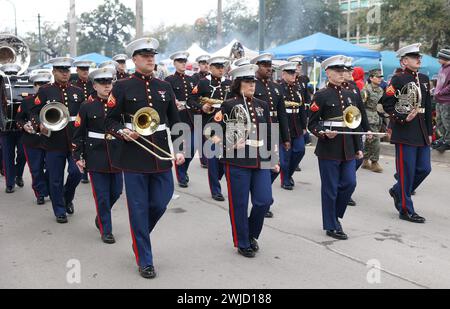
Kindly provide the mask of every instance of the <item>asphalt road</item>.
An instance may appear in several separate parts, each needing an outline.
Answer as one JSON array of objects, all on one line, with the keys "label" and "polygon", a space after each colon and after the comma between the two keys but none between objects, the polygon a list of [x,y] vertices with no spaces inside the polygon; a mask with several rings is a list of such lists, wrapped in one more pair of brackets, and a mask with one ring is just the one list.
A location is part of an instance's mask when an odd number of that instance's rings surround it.
[{"label": "asphalt road", "polygon": [[[318,163],[310,147],[302,165],[303,171],[295,175],[296,189],[292,192],[283,191],[277,183],[274,190],[276,218],[267,220],[260,241],[261,250],[256,259],[244,259],[233,249],[227,202],[219,203],[210,199],[205,170],[201,169],[196,160],[190,171],[191,185],[188,190],[176,189],[178,195],[152,235],[153,246],[158,278],[150,281],[140,278],[131,249],[131,238],[125,201],[121,199],[113,211],[114,233],[118,242],[113,246],[103,244],[94,225],[95,210],[90,185],[80,185],[75,201],[76,213],[67,225],[56,224],[49,201],[45,206],[37,206],[34,202],[28,170],[25,177],[26,187],[11,195],[4,194],[4,178],[0,180],[0,288],[178,288],[182,289],[213,288],[221,289],[228,288],[274,289],[285,288],[450,288],[450,166],[434,163],[432,174],[418,191],[415,200],[417,212],[428,219],[427,224],[417,225],[399,220],[387,191],[393,183],[394,159],[389,157],[382,158],[385,174],[375,174],[363,170],[358,173],[358,188],[354,197],[359,206],[349,209],[343,224],[350,237],[348,241],[333,241],[322,232]],[[80,262],[80,283],[69,283],[66,276],[79,268],[66,264],[72,259]],[[223,180],[223,190],[226,195],[226,184]]]}]

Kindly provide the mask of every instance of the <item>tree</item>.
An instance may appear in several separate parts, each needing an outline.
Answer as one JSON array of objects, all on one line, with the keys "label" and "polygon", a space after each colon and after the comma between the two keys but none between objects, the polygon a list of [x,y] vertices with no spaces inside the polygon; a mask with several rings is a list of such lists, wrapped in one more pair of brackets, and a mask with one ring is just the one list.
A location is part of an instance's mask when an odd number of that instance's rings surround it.
[{"label": "tree", "polygon": [[78,48],[80,54],[95,52],[103,53],[107,56],[111,57],[115,54],[124,52],[124,46],[132,40],[131,34],[134,28],[136,18],[134,12],[129,8],[124,5],[118,0],[104,0],[104,3],[92,12],[83,13],[80,18],[80,30],[78,35],[79,39]]},{"label": "tree", "polygon": [[[69,42],[68,29],[67,25],[61,25],[57,26],[52,23],[46,22],[42,25],[41,33],[42,39],[42,52],[45,60],[61,56],[66,56],[69,52]],[[24,40],[28,45],[31,51],[31,64],[35,64],[39,63],[39,50],[40,52],[39,36],[37,32],[29,32],[25,35]]]}]

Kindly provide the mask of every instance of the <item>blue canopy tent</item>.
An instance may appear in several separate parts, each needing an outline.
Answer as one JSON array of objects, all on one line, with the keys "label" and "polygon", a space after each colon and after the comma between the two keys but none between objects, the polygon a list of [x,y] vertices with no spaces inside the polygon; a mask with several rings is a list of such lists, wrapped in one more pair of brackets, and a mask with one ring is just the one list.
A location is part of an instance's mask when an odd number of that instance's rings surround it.
[{"label": "blue canopy tent", "polygon": [[112,60],[111,58],[107,57],[97,53],[92,53],[83,55],[80,56],[75,58],[75,61],[79,61],[83,60],[92,61],[96,63],[98,67],[98,65],[104,62]]},{"label": "blue canopy tent", "polygon": [[[314,62],[313,71],[313,82],[316,90],[317,77],[316,66],[317,61],[321,62],[325,59],[337,55],[343,55],[355,58],[369,58],[379,62],[379,67],[381,67],[381,52],[375,51],[361,47],[340,39],[319,32],[313,35],[265,51],[265,52],[273,54],[275,59],[279,60],[283,60],[295,55],[301,55],[305,56],[307,62]],[[319,77],[319,82],[320,84],[321,77]],[[319,75],[323,74],[321,70]]]},{"label": "blue canopy tent", "polygon": [[[397,58],[396,53],[392,51],[382,51],[381,53],[382,57],[383,69],[384,74],[387,81],[391,77],[397,68],[399,68],[399,58]],[[422,67],[420,72],[427,75],[431,78],[436,75],[439,71],[441,67],[437,59],[428,55],[424,55],[422,61]],[[378,61],[372,59],[366,58],[362,58],[355,61],[355,66],[363,67],[366,72],[375,68],[379,67]]]},{"label": "blue canopy tent", "polygon": [[355,58],[363,58],[380,59],[381,55],[380,52],[371,50],[357,46],[348,42],[319,32],[315,34],[299,40],[280,46],[265,51],[265,52],[274,54],[275,59],[281,60],[289,58],[291,56],[298,55],[302,55],[308,58],[313,58],[319,61],[337,55],[343,55]]}]

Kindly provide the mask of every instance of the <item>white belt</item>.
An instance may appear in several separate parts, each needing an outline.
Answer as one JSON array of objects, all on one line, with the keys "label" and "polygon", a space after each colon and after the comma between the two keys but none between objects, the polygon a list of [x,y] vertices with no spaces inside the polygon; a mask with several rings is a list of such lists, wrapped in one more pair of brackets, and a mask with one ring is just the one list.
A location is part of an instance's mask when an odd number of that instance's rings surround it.
[{"label": "white belt", "polygon": [[288,114],[295,114],[299,112],[299,109],[287,109],[286,112]]},{"label": "white belt", "polygon": [[247,140],[246,143],[246,145],[252,147],[259,148],[264,146],[264,141],[262,140],[263,141],[251,140]]},{"label": "white belt", "polygon": [[74,117],[70,117],[70,122],[75,122],[77,118],[76,116]]},{"label": "white belt", "polygon": [[343,128],[347,127],[344,122],[325,121],[324,121],[322,125],[325,127],[334,127]]},{"label": "white belt", "polygon": [[[105,134],[98,133],[94,132],[88,132],[88,137],[93,139],[97,139],[104,140],[105,138]],[[115,139],[113,136],[112,139]]]},{"label": "white belt", "polygon": [[277,115],[277,112],[270,112],[270,116],[273,117],[277,117],[278,113]]},{"label": "white belt", "polygon": [[[160,125],[156,131],[159,132],[168,130],[167,129],[167,128],[166,124],[162,124],[164,125]],[[127,129],[134,130],[133,125],[130,123],[126,123],[124,124]]]},{"label": "white belt", "polygon": [[425,114],[425,108],[419,108],[418,111],[419,114]]}]

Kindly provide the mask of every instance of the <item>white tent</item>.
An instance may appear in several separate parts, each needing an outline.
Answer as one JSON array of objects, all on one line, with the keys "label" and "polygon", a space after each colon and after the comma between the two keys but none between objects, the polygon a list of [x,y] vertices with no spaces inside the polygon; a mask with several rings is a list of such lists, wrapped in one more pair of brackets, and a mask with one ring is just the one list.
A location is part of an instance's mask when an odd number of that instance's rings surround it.
[{"label": "white tent", "polygon": [[210,54],[208,52],[203,49],[196,43],[194,43],[187,51],[190,55],[188,59],[188,60],[190,63],[194,63],[199,56]]},{"label": "white tent", "polygon": [[[233,45],[239,40],[235,39],[228,44],[228,45],[212,54],[211,56],[214,57],[219,56],[230,57],[230,55]],[[254,51],[244,46],[243,45],[245,53],[245,57],[252,59],[253,58],[259,55],[260,54],[256,51]]]}]

